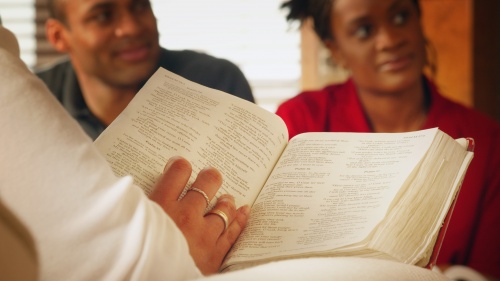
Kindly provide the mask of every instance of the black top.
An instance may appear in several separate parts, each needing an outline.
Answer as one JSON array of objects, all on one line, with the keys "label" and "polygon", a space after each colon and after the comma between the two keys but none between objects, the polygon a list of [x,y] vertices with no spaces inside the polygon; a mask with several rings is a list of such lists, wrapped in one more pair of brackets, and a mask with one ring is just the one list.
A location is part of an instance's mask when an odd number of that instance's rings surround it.
[{"label": "black top", "polygon": [[[250,86],[240,69],[233,63],[224,59],[216,58],[205,54],[187,50],[179,51],[174,51],[162,49],[160,53],[160,58],[158,67],[162,67],[187,79],[205,86],[226,92],[252,102],[254,101]],[[67,59],[47,68],[36,72],[37,75],[43,80],[50,90],[66,109],[70,115],[74,117],[89,136],[95,140],[102,132],[106,126],[96,117],[92,113],[89,109],[84,99],[75,73],[70,61]]]}]

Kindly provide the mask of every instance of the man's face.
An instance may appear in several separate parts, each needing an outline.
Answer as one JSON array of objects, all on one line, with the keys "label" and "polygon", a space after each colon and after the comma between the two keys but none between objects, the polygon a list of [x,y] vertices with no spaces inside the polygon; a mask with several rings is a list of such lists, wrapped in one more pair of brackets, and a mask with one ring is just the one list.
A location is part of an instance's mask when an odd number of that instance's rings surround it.
[{"label": "man's face", "polygon": [[115,87],[136,87],[153,73],[157,65],[160,51],[156,19],[152,11],[149,0],[65,0],[63,6],[66,17],[66,26],[60,36],[65,43],[67,51],[76,70],[83,73],[89,79],[97,79],[106,84]]}]

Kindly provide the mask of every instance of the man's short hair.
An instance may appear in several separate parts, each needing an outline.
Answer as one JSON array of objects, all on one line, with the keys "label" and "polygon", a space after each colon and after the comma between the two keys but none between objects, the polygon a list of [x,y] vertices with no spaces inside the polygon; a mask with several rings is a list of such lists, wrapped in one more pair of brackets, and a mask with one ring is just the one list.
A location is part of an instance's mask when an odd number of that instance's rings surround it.
[{"label": "man's short hair", "polygon": [[48,0],[48,4],[49,18],[52,18],[60,21],[64,23],[66,23],[66,16],[64,12],[64,4],[65,0]]}]

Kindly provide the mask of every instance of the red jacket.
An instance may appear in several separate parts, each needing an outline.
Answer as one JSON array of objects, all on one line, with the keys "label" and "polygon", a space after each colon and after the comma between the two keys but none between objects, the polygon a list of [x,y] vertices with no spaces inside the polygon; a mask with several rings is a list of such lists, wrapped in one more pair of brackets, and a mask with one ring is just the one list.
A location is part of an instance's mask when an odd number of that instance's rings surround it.
[{"label": "red jacket", "polygon": [[[438,259],[438,263],[464,264],[485,273],[500,277],[500,124],[476,111],[470,109],[444,98],[430,81],[426,80],[429,89],[431,102],[427,119],[421,129],[438,127],[454,138],[471,137],[475,139],[475,154],[466,175]],[[327,86],[321,90],[304,92],[280,105],[276,113],[287,123],[290,138],[300,133],[307,132],[370,132],[371,130],[364,113],[353,81],[349,80],[344,83]]]}]

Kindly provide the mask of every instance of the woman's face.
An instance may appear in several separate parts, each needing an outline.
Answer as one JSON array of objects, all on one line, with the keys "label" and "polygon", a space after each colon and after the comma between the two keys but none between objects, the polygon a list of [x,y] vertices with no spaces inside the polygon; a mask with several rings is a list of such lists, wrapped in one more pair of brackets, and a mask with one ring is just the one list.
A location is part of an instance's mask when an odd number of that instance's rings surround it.
[{"label": "woman's face", "polygon": [[425,42],[417,9],[414,3],[410,0],[333,0],[331,27],[333,38],[327,45],[335,59],[342,65],[351,71],[354,80],[360,89],[382,93],[401,91],[419,82],[425,62]]}]

